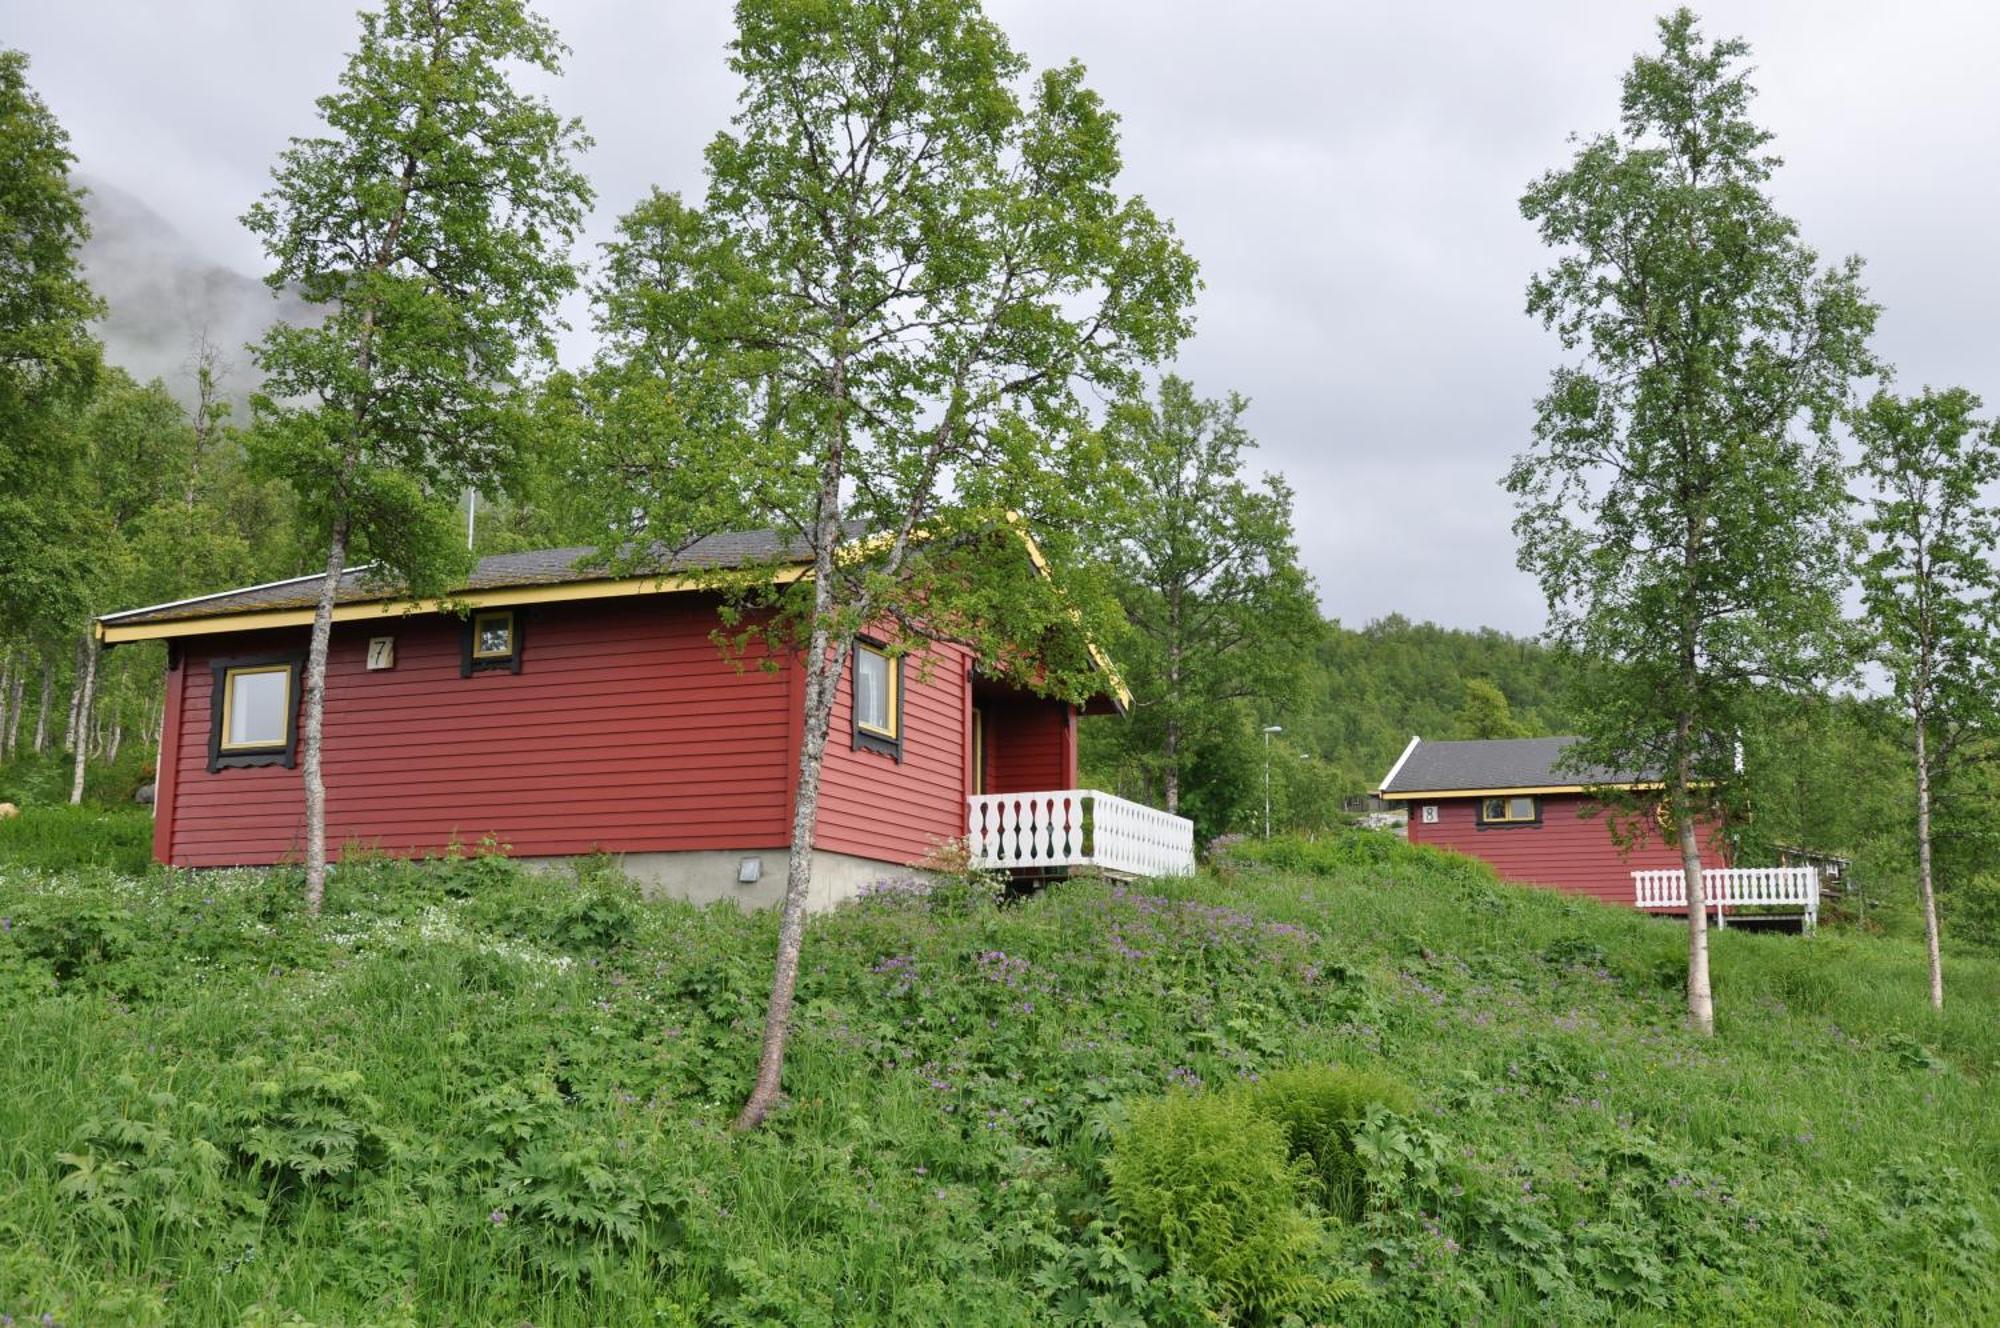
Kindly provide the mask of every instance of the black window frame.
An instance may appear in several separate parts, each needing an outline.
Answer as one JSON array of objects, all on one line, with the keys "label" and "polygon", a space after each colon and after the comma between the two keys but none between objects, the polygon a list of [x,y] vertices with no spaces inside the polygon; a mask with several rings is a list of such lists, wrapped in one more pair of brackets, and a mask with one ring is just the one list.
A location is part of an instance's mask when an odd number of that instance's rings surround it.
[{"label": "black window frame", "polygon": [[[520,610],[513,608],[472,609],[464,618],[461,636],[461,677],[469,677],[478,672],[504,671],[519,675],[522,670],[525,616]],[[501,615],[509,618],[511,651],[508,655],[480,657],[476,653],[477,626],[480,618]]]},{"label": "black window frame", "polygon": [[[212,659],[211,720],[208,747],[208,772],[212,774],[225,769],[279,766],[289,769],[296,767],[302,697],[301,683],[304,655],[298,652],[280,653]],[[267,669],[278,666],[286,666],[291,702],[286,719],[286,736],[283,742],[247,749],[224,750],[223,745],[224,713],[228,676],[234,670]]]},{"label": "black window frame", "polygon": [[[853,748],[890,756],[900,765],[904,756],[905,735],[903,657],[890,651],[887,643],[873,638],[859,637],[851,653],[848,670],[850,710]],[[888,663],[894,728],[894,736],[885,735],[862,724],[857,691],[860,653],[864,648],[884,657]]]},{"label": "black window frame", "polygon": [[[1536,828],[1543,824],[1544,800],[1540,794],[1506,794],[1502,795],[1483,795],[1475,801],[1476,827],[1483,830],[1496,830]],[[1486,815],[1486,804],[1490,801],[1508,801],[1525,797],[1533,804],[1534,812],[1532,818],[1489,820]]]}]

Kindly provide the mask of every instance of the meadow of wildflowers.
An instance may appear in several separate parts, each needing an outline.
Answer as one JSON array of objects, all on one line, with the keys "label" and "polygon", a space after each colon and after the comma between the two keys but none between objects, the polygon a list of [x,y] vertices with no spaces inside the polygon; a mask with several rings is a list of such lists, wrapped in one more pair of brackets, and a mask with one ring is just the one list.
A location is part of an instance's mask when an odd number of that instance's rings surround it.
[{"label": "meadow of wildflowers", "polygon": [[[999,906],[984,892],[889,887],[812,924],[785,1107],[762,1132],[734,1137],[726,1126],[750,1079],[774,919],[641,901],[607,868],[538,877],[491,858],[343,867],[316,922],[284,871],[181,875],[0,857],[0,1314],[19,1324],[602,1324],[1807,1323],[2000,1322],[1999,964],[1953,955],[1948,1015],[1929,1015],[1915,946],[1857,935],[1716,937],[1719,1036],[1704,1043],[1680,1029],[1675,928],[1549,893],[1505,887],[1467,863],[1371,840],[1337,850],[1248,851],[1174,884],[1075,881]],[[1373,1085],[1321,1135],[1302,1137],[1323,1083]],[[1270,1240],[1269,1260],[1240,1258],[1248,1240]]]}]

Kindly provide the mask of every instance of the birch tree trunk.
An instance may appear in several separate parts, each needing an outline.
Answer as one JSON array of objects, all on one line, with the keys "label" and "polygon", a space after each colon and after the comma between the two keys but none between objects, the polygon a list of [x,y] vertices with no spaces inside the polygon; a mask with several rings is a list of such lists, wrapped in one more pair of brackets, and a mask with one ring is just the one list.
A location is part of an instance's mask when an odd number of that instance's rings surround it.
[{"label": "birch tree trunk", "polygon": [[1165,811],[1178,815],[1181,787],[1181,772],[1179,768],[1181,743],[1182,666],[1181,603],[1180,593],[1177,588],[1169,594],[1169,618],[1166,668],[1168,716],[1163,731],[1163,752],[1165,763],[1163,798]]},{"label": "birch tree trunk", "polygon": [[10,648],[0,659],[0,762],[4,762],[10,753],[15,705],[13,684],[18,675],[14,651]]},{"label": "birch tree trunk", "polygon": [[302,778],[306,813],[305,844],[305,902],[308,913],[317,917],[323,905],[327,859],[325,790],[323,778],[322,749],[325,679],[333,610],[347,551],[349,520],[343,506],[333,522],[325,574],[318,594],[303,682]]},{"label": "birch tree trunk", "polygon": [[1684,753],[1677,768],[1671,795],[1686,883],[1687,915],[1689,931],[1687,997],[1689,1027],[1700,1036],[1712,1036],[1714,1030],[1706,919],[1706,904],[1699,839],[1690,792],[1691,779],[1690,760]]},{"label": "birch tree trunk", "polygon": [[849,651],[845,643],[835,650],[824,629],[815,629],[809,649],[804,704],[804,718],[785,893],[780,917],[777,953],[755,1085],[735,1121],[734,1129],[747,1130],[758,1127],[777,1103],[782,1087],[782,1071],[810,897],[811,874],[823,758],[829,734],[832,706]]},{"label": "birch tree trunk", "polygon": [[33,750],[38,756],[46,750],[52,706],[54,679],[52,662],[45,652],[42,667],[37,723],[34,736]]},{"label": "birch tree trunk", "polygon": [[86,643],[80,639],[77,648],[68,705],[63,751],[75,752],[79,741],[79,724],[83,694],[83,682],[86,665]]},{"label": "birch tree trunk", "polygon": [[83,798],[86,769],[89,757],[89,723],[101,652],[95,641],[86,636],[82,656],[82,674],[76,690],[76,728],[77,740],[74,746],[74,765],[69,801],[71,805],[81,805]]},{"label": "birch tree trunk", "polygon": [[1914,739],[1917,791],[1918,880],[1925,931],[1930,1001],[1934,1011],[1942,1013],[1944,997],[1938,917],[1934,892],[1931,816],[1931,773],[1926,730],[1926,715],[1920,706],[1915,713]]},{"label": "birch tree trunk", "polygon": [[9,714],[6,735],[7,747],[10,753],[18,754],[21,723],[25,705],[25,693],[27,670],[26,661],[22,660],[16,667],[10,690]]},{"label": "birch tree trunk", "polygon": [[831,382],[836,407],[832,445],[821,467],[815,514],[812,621],[807,650],[801,738],[785,896],[780,917],[778,945],[756,1080],[732,1127],[740,1132],[760,1126],[778,1100],[810,893],[812,862],[823,760],[833,704],[851,645],[851,634],[844,634],[836,646],[831,637],[836,546],[841,534],[841,484],[846,463],[846,360],[836,353]]}]

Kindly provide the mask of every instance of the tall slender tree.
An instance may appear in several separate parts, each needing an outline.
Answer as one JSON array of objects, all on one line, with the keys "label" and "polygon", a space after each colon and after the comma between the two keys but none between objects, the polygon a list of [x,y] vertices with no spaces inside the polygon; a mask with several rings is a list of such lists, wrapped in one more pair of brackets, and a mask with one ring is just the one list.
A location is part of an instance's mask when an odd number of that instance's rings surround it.
[{"label": "tall slender tree", "polygon": [[[594,386],[618,515],[641,512],[642,554],[747,522],[775,527],[810,569],[806,578],[775,585],[766,567],[717,584],[804,673],[801,737],[784,901],[757,1081],[737,1120],[743,1129],[760,1123],[777,1100],[810,888],[820,770],[839,684],[858,632],[879,631],[907,655],[939,640],[964,643],[990,664],[1058,694],[1081,692],[1092,669],[1072,627],[1102,604],[1075,559],[1105,460],[1082,388],[1120,394],[1183,334],[1194,269],[1167,227],[1140,200],[1119,195],[1116,122],[1071,64],[1021,86],[1027,66],[977,4],[962,0],[739,0],[731,66],[744,83],[733,128],[711,142],[703,208],[657,193],[624,220],[609,256],[602,320],[609,347]],[[1015,536],[1023,525],[1042,538],[1050,576],[1038,576]]]},{"label": "tall slender tree", "polygon": [[1933,798],[1940,778],[1966,758],[1983,754],[2000,720],[2000,571],[1994,559],[2000,521],[1986,494],[2000,476],[2000,426],[1979,421],[1980,400],[1962,388],[1902,397],[1880,391],[1854,416],[1853,431],[1863,450],[1856,472],[1873,490],[1873,506],[1864,524],[1870,543],[1862,568],[1863,595],[1877,659],[1886,667],[1909,723],[1914,771],[1918,881],[1928,957],[1931,1004],[1942,1011],[1944,995],[1933,865]]},{"label": "tall slender tree", "polygon": [[1227,727],[1227,708],[1255,700],[1270,706],[1287,697],[1321,621],[1309,579],[1298,564],[1292,522],[1292,493],[1281,476],[1266,473],[1260,486],[1244,477],[1245,453],[1256,445],[1241,420],[1249,404],[1242,396],[1202,400],[1186,380],[1169,375],[1160,382],[1156,401],[1132,399],[1114,411],[1108,438],[1133,480],[1108,517],[1116,536],[1110,549],[1121,602],[1133,632],[1121,655],[1130,672],[1136,697],[1133,722],[1121,730],[1127,752],[1153,768],[1166,809],[1178,812],[1191,749]]},{"label": "tall slender tree", "polygon": [[1534,182],[1521,207],[1559,257],[1530,287],[1528,306],[1579,358],[1556,370],[1538,406],[1534,445],[1514,463],[1506,482],[1519,504],[1520,565],[1538,577],[1549,607],[1551,639],[1589,669],[1578,762],[1660,772],[1688,882],[1688,1020],[1703,1035],[1713,1030],[1699,827],[1724,811],[1740,785],[1733,755],[1757,686],[1808,688],[1844,667],[1839,590],[1846,581],[1845,474],[1831,429],[1850,401],[1853,381],[1876,368],[1865,343],[1877,313],[1860,286],[1858,259],[1824,269],[1766,192],[1778,159],[1767,150],[1771,135],[1752,121],[1743,42],[1706,40],[1686,9],[1659,21],[1660,51],[1638,58],[1624,79],[1619,130],[1585,141],[1571,164]]},{"label": "tall slender tree", "polygon": [[76,468],[74,415],[89,399],[102,359],[89,325],[103,310],[83,275],[79,249],[89,233],[82,192],[70,179],[74,161],[66,132],[27,82],[28,59],[18,51],[0,49],[0,636],[33,644],[44,657],[42,700],[34,747],[43,750],[50,700],[48,655],[88,613],[75,553],[77,527],[88,518],[78,510],[70,482]]},{"label": "tall slender tree", "polygon": [[325,560],[305,668],[302,738],[307,905],[317,912],[325,888],[326,802],[321,756],[326,665],[335,599],[353,553],[366,552],[384,576],[412,593],[435,593],[465,566],[454,506],[467,487],[491,488],[507,469],[527,423],[520,390],[523,371],[553,358],[552,311],[578,279],[569,250],[591,196],[572,159],[587,143],[580,125],[513,84],[517,67],[555,75],[564,49],[551,27],[518,0],[387,0],[379,12],[362,14],[360,41],[335,91],[317,101],[324,133],[296,140],[280,155],[272,188],[243,219],[271,258],[271,288],[297,291],[321,317],[314,324],[274,327],[254,352],[266,381],[255,400],[258,459],[295,488],[305,518],[325,534]]}]

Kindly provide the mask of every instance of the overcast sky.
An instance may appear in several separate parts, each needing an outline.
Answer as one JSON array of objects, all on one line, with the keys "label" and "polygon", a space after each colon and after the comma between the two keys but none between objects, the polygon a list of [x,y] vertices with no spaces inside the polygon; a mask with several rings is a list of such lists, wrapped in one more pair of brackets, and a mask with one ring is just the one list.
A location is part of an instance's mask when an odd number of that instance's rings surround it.
[{"label": "overcast sky", "polygon": [[[1541,599],[1514,564],[1510,503],[1496,482],[1526,440],[1532,402],[1558,350],[1522,310],[1525,282],[1544,257],[1516,205],[1527,181],[1567,159],[1566,135],[1612,127],[1619,78],[1664,5],[1601,2],[1332,4],[1202,0],[989,0],[989,9],[1038,68],[1077,56],[1123,122],[1128,185],[1176,223],[1203,270],[1197,329],[1178,366],[1204,393],[1244,392],[1265,467],[1284,471],[1297,491],[1299,539],[1328,613],[1354,625],[1393,612],[1454,625],[1538,631]],[[1898,366],[1901,386],[1962,383],[2000,402],[2000,78],[2000,5],[1732,0],[1701,6],[1710,33],[1744,35],[1754,46],[1760,115],[1787,161],[1776,193],[1822,255],[1862,254],[1872,292],[1886,307],[1877,347]],[[152,234],[104,237],[129,264],[214,266],[260,277],[262,257],[238,222],[287,138],[313,129],[312,99],[332,86],[354,32],[352,0],[0,0],[0,41],[31,54],[31,79],[72,134],[82,174]],[[723,0],[543,0],[574,52],[555,100],[597,139],[587,165],[600,199],[590,243],[653,184],[700,196],[702,146],[729,117],[736,88],[723,63],[730,16]],[[134,281],[106,279],[131,304],[185,302],[189,283]],[[151,307],[127,313],[184,328],[193,314]],[[235,289],[212,270],[199,289]],[[588,351],[580,332],[567,343],[572,360]]]}]

